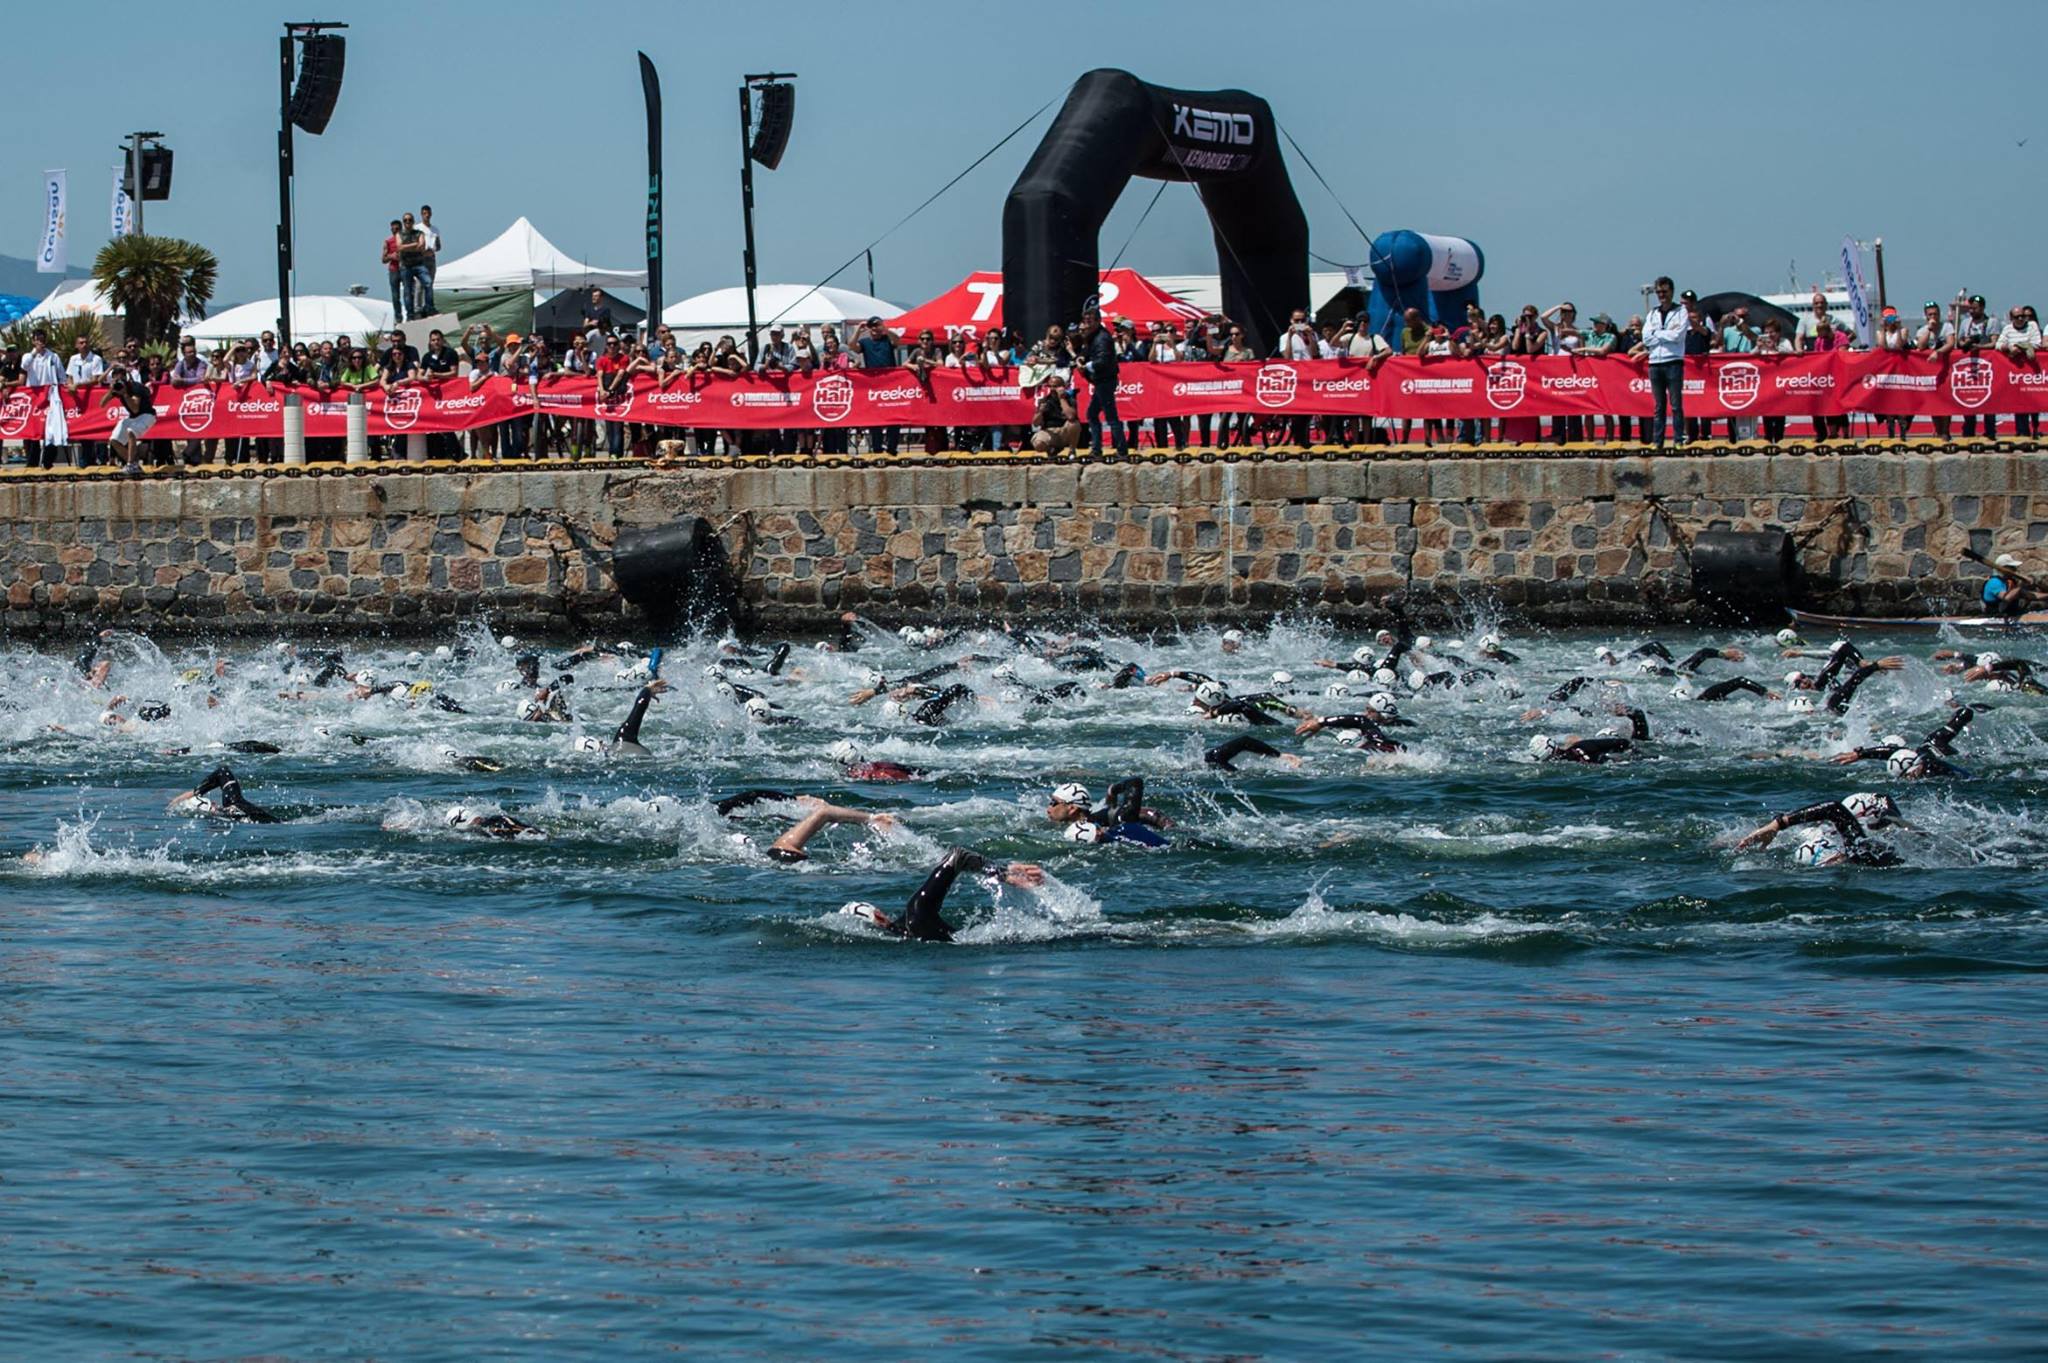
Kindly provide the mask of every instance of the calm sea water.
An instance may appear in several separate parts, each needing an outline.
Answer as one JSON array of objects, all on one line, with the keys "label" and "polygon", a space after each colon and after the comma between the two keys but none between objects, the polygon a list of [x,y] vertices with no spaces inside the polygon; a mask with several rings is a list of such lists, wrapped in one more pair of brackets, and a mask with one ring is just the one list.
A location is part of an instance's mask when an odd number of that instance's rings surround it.
[{"label": "calm sea water", "polygon": [[[2048,1355],[2048,1093],[2044,1093],[2048,702],[2004,695],[1962,742],[1970,781],[1897,786],[1805,755],[1940,722],[1949,686],[1917,641],[1891,640],[1914,661],[1867,686],[1845,726],[1748,698],[1703,708],[1621,668],[1660,733],[1654,756],[1589,770],[1528,761],[1530,732],[1592,732],[1606,715],[1518,718],[1608,637],[1512,638],[1520,698],[1489,685],[1404,698],[1413,750],[1391,759],[1282,736],[1307,769],[1204,770],[1199,746],[1230,734],[1190,718],[1178,686],[1099,694],[1045,711],[998,699],[935,731],[844,702],[866,665],[899,673],[989,643],[795,656],[802,678],[763,684],[806,726],[754,729],[701,676],[708,647],[674,655],[636,766],[573,750],[573,735],[609,733],[633,693],[613,663],[580,667],[572,729],[518,724],[509,653],[479,632],[469,661],[351,651],[385,677],[429,678],[471,716],[341,696],[282,701],[293,660],[251,650],[209,685],[210,654],[120,639],[109,692],[87,692],[67,656],[0,654],[0,1076],[0,1356],[24,1359],[1098,1358],[2019,1359]],[[1773,811],[1868,787],[1893,790],[1918,831],[1897,835],[1907,868],[1815,872],[1725,844]],[[889,942],[832,912],[853,897],[895,907],[950,844],[1045,864],[1043,891],[956,886],[952,945]],[[1051,784],[1137,773],[1180,826],[1164,852],[1063,843],[1041,812]],[[1285,627],[1227,659],[1212,635],[1103,642],[1112,658],[1200,666],[1247,689],[1281,666],[1318,691],[1358,640]],[[725,822],[708,800],[756,784],[899,812],[899,832],[828,831],[796,869],[761,855],[779,821]],[[220,757],[206,745],[252,737],[286,751],[231,759],[251,798],[289,816],[282,826],[220,826],[164,811]],[[847,730],[934,775],[907,786],[852,785],[822,755]],[[496,844],[446,829],[439,812],[456,798],[543,825],[547,842]],[[174,707],[132,735],[97,722],[110,692]],[[1761,656],[1705,672],[1773,678],[1789,667],[1762,636],[1731,639]],[[507,764],[493,776],[451,764],[441,744]]]}]

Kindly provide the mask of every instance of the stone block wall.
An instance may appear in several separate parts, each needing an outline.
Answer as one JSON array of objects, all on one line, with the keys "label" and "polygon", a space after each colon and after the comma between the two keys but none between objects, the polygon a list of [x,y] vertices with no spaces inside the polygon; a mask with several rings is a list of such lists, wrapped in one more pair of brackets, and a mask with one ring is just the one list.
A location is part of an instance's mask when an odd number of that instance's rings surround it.
[{"label": "stone block wall", "polygon": [[1368,613],[1393,592],[1422,615],[1485,599],[1527,618],[1560,622],[1683,617],[1691,603],[1688,545],[1700,529],[1787,529],[1798,542],[1813,605],[1850,613],[1914,613],[1972,599],[1979,572],[1959,556],[2035,546],[2048,538],[2048,456],[1987,453],[1961,455],[1881,454],[1260,460],[1079,465],[1029,462],[812,468],[787,465],[665,471],[618,463],[565,470],[167,480],[9,478],[0,484],[0,561],[7,597],[0,628],[13,635],[74,632],[110,624],[155,630],[423,632],[481,613],[515,628],[580,633],[632,626],[611,574],[610,551],[619,530],[703,514],[720,529],[747,602],[764,628],[824,626],[844,608],[893,619],[1081,612],[1141,621],[1275,612]]}]

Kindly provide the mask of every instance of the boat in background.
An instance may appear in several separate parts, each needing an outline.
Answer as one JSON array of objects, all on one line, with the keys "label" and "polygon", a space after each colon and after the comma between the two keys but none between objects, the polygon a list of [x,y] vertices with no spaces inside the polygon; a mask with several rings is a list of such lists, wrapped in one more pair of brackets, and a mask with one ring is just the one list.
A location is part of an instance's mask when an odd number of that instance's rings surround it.
[{"label": "boat in background", "polygon": [[1797,627],[1816,631],[1931,632],[1946,628],[1962,630],[1993,630],[2003,632],[2048,627],[2048,611],[2027,612],[2015,617],[1975,616],[1932,616],[1887,618],[1834,615],[1787,608]]}]

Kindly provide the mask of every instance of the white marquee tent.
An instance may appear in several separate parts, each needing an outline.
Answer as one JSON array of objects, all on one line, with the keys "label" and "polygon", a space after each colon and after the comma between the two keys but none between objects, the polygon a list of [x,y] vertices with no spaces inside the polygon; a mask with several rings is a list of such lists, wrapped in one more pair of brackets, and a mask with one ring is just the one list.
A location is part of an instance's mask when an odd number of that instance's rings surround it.
[{"label": "white marquee tent", "polygon": [[433,286],[438,290],[507,290],[521,288],[556,290],[595,286],[607,289],[646,288],[646,270],[614,270],[575,260],[556,248],[523,215],[494,240],[459,258],[439,263]]},{"label": "white marquee tent", "polygon": [[[756,287],[756,314],[763,339],[771,322],[792,330],[797,327],[836,328],[844,335],[848,324],[858,324],[870,316],[893,317],[904,310],[898,305],[854,291],[796,284],[769,284]],[[688,348],[730,333],[744,348],[747,313],[745,288],[733,287],[711,291],[675,303],[663,310],[661,321],[675,330],[679,345]]]},{"label": "white marquee tent", "polygon": [[[292,330],[294,339],[313,343],[345,334],[357,339],[372,331],[384,331],[393,325],[393,309],[388,301],[365,296],[308,295],[292,298]],[[181,327],[182,334],[203,342],[229,341],[237,338],[258,336],[265,330],[275,329],[279,300],[272,298],[243,304]]]},{"label": "white marquee tent", "polygon": [[25,315],[25,320],[45,320],[83,314],[114,316],[121,312],[111,304],[90,278],[62,281],[39,303]]}]

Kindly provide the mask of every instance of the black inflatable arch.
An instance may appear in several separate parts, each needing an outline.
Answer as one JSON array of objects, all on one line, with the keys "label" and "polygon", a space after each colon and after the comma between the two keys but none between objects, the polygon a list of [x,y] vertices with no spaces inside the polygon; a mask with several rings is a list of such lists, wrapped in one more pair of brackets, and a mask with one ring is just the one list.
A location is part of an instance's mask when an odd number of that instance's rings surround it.
[{"label": "black inflatable arch", "polygon": [[1252,345],[1263,355],[1276,346],[1291,311],[1308,303],[1308,227],[1279,150],[1277,128],[1267,101],[1243,91],[1180,91],[1152,85],[1123,70],[1101,69],[1083,74],[1006,199],[1002,221],[1005,324],[1034,339],[1050,324],[1073,322],[1099,283],[1098,231],[1132,177],[1195,181],[1214,229],[1225,313],[1245,326]]}]

